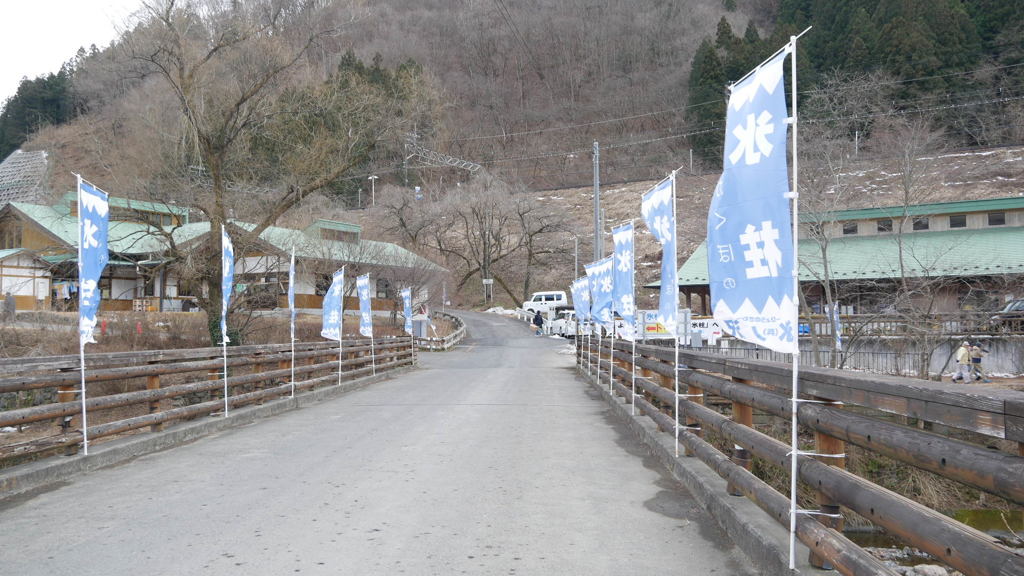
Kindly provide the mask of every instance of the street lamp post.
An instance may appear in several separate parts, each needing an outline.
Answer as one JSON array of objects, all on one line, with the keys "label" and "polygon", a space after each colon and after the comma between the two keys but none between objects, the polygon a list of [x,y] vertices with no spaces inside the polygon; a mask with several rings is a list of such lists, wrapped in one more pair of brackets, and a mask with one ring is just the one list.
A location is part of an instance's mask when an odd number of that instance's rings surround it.
[{"label": "street lamp post", "polygon": [[368,178],[371,183],[371,206],[375,205],[375,181],[379,176],[373,175]]}]

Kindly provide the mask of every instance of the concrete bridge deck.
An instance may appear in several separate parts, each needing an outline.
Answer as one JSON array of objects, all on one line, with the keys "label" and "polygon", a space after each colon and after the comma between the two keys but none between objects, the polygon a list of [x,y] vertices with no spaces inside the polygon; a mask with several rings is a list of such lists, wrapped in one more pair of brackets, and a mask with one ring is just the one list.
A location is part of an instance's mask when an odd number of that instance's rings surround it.
[{"label": "concrete bridge deck", "polygon": [[0,573],[14,575],[215,574],[219,575],[288,574],[544,574],[619,575],[661,573],[750,575],[759,573],[710,518],[610,410],[598,391],[578,377],[564,341],[535,337],[526,325],[493,315],[464,313],[470,336],[453,352],[422,355],[420,369],[329,400],[87,474],[40,491],[0,501]]}]

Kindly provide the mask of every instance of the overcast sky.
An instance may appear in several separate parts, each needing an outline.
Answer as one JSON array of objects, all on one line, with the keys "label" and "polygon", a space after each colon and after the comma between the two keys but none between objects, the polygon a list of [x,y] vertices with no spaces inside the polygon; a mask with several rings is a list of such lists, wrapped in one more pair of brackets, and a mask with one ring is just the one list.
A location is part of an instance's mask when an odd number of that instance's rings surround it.
[{"label": "overcast sky", "polygon": [[15,93],[22,77],[34,78],[51,72],[56,73],[65,61],[72,59],[79,47],[87,48],[92,44],[103,47],[116,37],[118,29],[123,29],[127,17],[141,6],[142,0],[2,0],[2,17],[4,24],[0,39],[0,105]]}]

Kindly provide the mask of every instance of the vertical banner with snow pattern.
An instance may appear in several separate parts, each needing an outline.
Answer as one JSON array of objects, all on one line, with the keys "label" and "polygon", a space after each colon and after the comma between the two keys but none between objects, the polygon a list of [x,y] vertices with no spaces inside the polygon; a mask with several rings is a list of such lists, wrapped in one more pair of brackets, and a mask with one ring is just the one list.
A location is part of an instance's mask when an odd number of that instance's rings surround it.
[{"label": "vertical banner with snow pattern", "polygon": [[573,300],[573,304],[578,323],[589,321],[590,315],[590,283],[587,277],[582,277],[575,280],[571,286],[571,292]]},{"label": "vertical banner with snow pattern", "polygon": [[591,317],[595,325],[601,324],[609,331],[613,328],[612,308],[613,280],[612,276],[613,256],[609,256],[584,266],[586,272],[591,281]]},{"label": "vertical banner with snow pattern", "polygon": [[634,283],[634,225],[630,223],[613,229],[612,233],[614,248],[613,289],[613,311],[618,313],[623,319],[623,326],[618,336],[631,341],[635,340],[635,306]]},{"label": "vertical banner with snow pattern", "polygon": [[233,245],[230,237],[227,233],[225,228],[222,224],[222,294],[221,327],[222,343],[226,344],[230,342],[227,329],[227,314],[230,303],[233,288],[233,284],[235,260]]},{"label": "vertical banner with snow pattern", "polygon": [[400,291],[403,304],[404,326],[404,330],[408,335],[413,335],[412,304],[412,295],[411,288],[405,288]]},{"label": "vertical banner with snow pattern", "polygon": [[326,339],[340,341],[342,336],[343,301],[345,268],[343,267],[333,274],[331,285],[324,297],[322,308],[323,312],[321,336]]},{"label": "vertical banner with snow pattern", "polygon": [[675,202],[675,172],[671,176],[643,195],[641,207],[642,216],[648,228],[662,247],[662,255],[659,302],[659,306],[656,321],[661,324],[673,335],[677,334],[677,319],[679,304]]},{"label": "vertical banner with snow pattern", "polygon": [[101,296],[99,282],[102,272],[109,260],[108,243],[109,215],[108,194],[78,177],[78,188],[79,258],[78,264],[79,278],[79,330],[81,343],[95,343],[93,331],[97,323],[97,313]]},{"label": "vertical banner with snow pattern", "polygon": [[289,310],[290,310],[290,338],[293,343],[295,340],[295,322],[296,318],[295,297],[295,249],[293,245],[292,249],[289,268],[289,282],[287,294]]},{"label": "vertical banner with snow pattern", "polygon": [[708,264],[713,315],[725,331],[740,339],[783,353],[798,353],[797,307],[793,276],[794,261],[787,161],[787,112],[783,79],[783,61],[790,50],[786,49],[734,86],[728,104],[723,174],[716,187],[709,211],[707,228]]},{"label": "vertical banner with snow pattern", "polygon": [[359,330],[360,334],[369,338],[373,338],[372,310],[370,292],[370,280],[369,273],[361,276],[357,277],[356,286],[359,300],[360,312],[360,323]]}]

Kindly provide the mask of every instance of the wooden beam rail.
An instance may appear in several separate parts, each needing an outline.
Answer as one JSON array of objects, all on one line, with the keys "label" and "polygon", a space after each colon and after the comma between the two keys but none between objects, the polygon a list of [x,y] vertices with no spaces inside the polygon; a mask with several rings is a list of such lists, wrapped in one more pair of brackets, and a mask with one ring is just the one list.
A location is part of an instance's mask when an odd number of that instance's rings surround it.
[{"label": "wooden beam rail", "polygon": [[[181,362],[154,363],[115,368],[86,369],[86,383],[171,374],[223,369],[224,363],[222,357],[208,360]],[[77,369],[73,372],[64,372],[0,378],[0,393],[14,392],[80,383],[81,376]],[[254,365],[263,362],[290,360],[291,356],[289,352],[269,355],[228,355],[228,368]],[[338,355],[338,347],[332,348],[320,348],[301,352],[296,351],[295,360]],[[395,348],[408,348],[408,342],[386,342],[379,347],[382,352]],[[343,352],[370,352],[370,345],[362,345],[345,347]]]},{"label": "wooden beam rail", "polygon": [[[731,461],[729,457],[696,435],[688,432],[682,432],[679,439],[699,459],[711,468],[736,489],[781,524],[789,526],[789,499],[779,493],[752,473]],[[882,576],[895,576],[899,573],[889,568],[838,532],[806,516],[797,518],[797,538],[815,552],[830,559],[838,571],[843,574]],[[662,430],[671,433],[674,425],[671,416],[664,413],[638,394],[636,404],[639,409],[654,420]],[[615,382],[615,389],[622,395],[628,396],[630,392],[627,387]],[[658,386],[644,378],[644,384]],[[639,378],[636,383],[640,386],[641,382]],[[675,393],[668,391],[670,396]]]},{"label": "wooden beam rail", "polygon": [[[87,384],[128,380],[142,380],[145,387],[134,391],[103,395],[88,395],[85,406],[90,414],[120,408],[139,406],[144,413],[88,426],[90,440],[149,426],[156,432],[164,423],[218,412],[224,409],[223,391],[225,382],[220,373],[224,365],[220,349],[205,348],[193,350],[150,351],[101,355],[86,372]],[[80,374],[69,357],[51,357],[43,361],[31,362],[0,379],[0,393],[24,392],[52,388],[67,390],[56,402],[0,412],[0,427],[56,420],[61,422],[81,415],[81,403],[77,399]],[[290,394],[291,389],[291,347],[287,345],[229,347],[227,384],[229,408]],[[372,374],[369,339],[353,339],[342,349],[344,356],[339,363],[337,343],[327,342],[296,344],[295,374],[306,379],[296,382],[296,391],[337,384],[339,368],[343,370],[342,377],[346,380]],[[413,359],[410,339],[383,338],[373,341],[377,373],[411,365]],[[57,443],[50,437],[7,447],[0,446],[0,461],[62,446],[81,444],[81,430],[65,431]],[[169,400],[185,399],[198,394],[187,406],[165,407]],[[176,374],[187,381],[168,385],[160,377]]]},{"label": "wooden beam rail", "polygon": [[[1024,558],[985,534],[835,466],[805,456],[798,459],[800,479],[832,507],[845,506],[913,545],[968,575],[1024,574]],[[1024,458],[955,440],[822,404],[802,403],[799,408],[800,423],[837,441],[845,441],[1019,503],[1024,499],[1024,487],[1019,480],[1024,472]],[[681,352],[680,360],[690,365],[679,369],[680,381],[699,390],[778,416],[788,416],[790,399],[780,392],[789,388],[788,366]],[[682,399],[680,422],[697,421],[703,430],[712,430],[744,450],[782,469],[788,469],[789,446],[698,403]],[[722,464],[730,458],[688,431],[680,435],[688,450],[716,470],[728,469],[729,490],[737,490],[758,503],[784,525],[788,524],[789,499],[767,486],[759,487],[735,479],[744,477],[736,463]],[[820,389],[834,385],[828,378],[834,372],[836,380],[884,390],[887,396],[897,397],[906,389],[908,397],[928,396],[918,383],[903,384],[904,379],[887,378],[881,383],[871,377],[818,369],[810,374]],[[935,402],[960,409],[961,416],[975,412],[991,413],[1000,406],[1015,406],[1019,396],[1000,393],[998,401],[982,400],[979,392],[945,388],[933,396]],[[632,355],[626,343],[617,343],[612,364],[610,343],[602,343],[598,373],[606,378],[611,369],[619,382],[615,389],[628,398]],[[637,345],[637,368],[670,380],[676,371],[672,349]],[[876,574],[875,568],[851,568],[843,546],[820,549],[818,539],[800,537],[812,549],[812,556],[848,574]],[[675,404],[674,391],[638,373],[638,405],[654,408],[647,395],[669,408]],[[878,402],[868,397],[863,405],[868,408],[900,406],[898,402]],[[662,429],[673,429],[670,413],[656,417]],[[782,509],[761,505],[768,497],[783,500]],[[987,421],[985,416],[958,419],[967,424]],[[581,368],[588,361],[586,350],[580,350],[579,360]],[[973,431],[992,430],[992,426],[966,426]],[[750,382],[736,382],[713,374],[723,374]],[[596,348],[588,360],[594,364],[598,353]],[[862,399],[860,394],[847,393],[847,398]],[[705,452],[715,450],[713,458]]]},{"label": "wooden beam rail", "polygon": [[[927,432],[914,427],[903,426],[821,404],[801,403],[797,412],[801,423],[814,431],[821,432],[871,451],[954,480],[1019,504],[1024,504],[1024,459],[1014,455],[991,450],[986,447]],[[680,370],[680,379],[713,394],[752,406],[764,412],[783,418],[789,418],[790,398],[774,391],[738,383],[694,370]],[[671,365],[641,357],[637,362],[639,366],[671,377]]]}]

